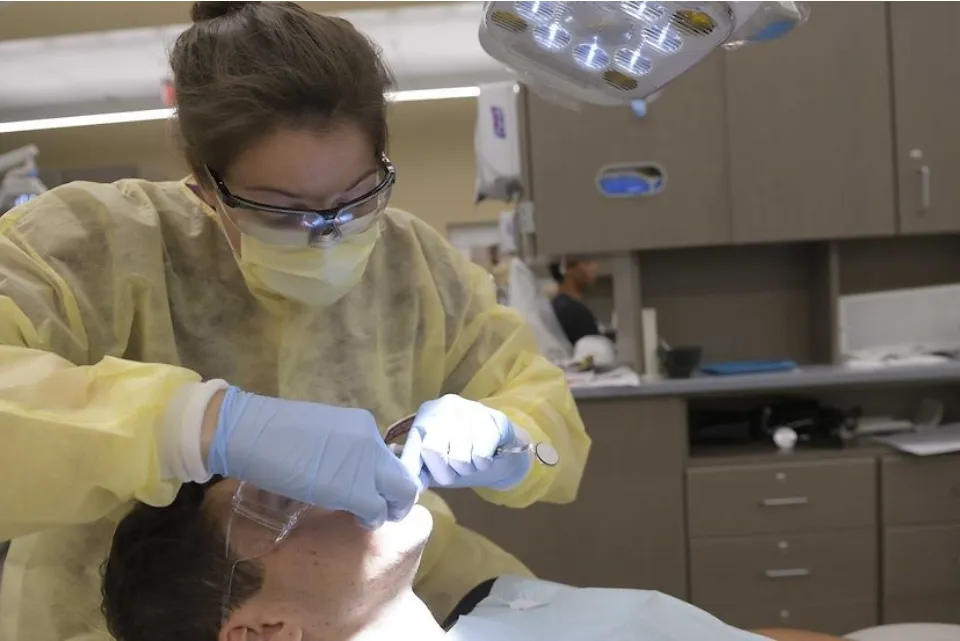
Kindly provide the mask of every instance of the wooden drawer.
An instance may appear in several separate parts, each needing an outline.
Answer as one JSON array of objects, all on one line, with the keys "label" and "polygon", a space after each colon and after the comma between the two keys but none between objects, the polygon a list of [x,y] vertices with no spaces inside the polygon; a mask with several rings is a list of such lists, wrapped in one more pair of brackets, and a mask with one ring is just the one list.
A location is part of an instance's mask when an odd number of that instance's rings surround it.
[{"label": "wooden drawer", "polygon": [[903,597],[885,601],[883,609],[883,623],[887,624],[898,623],[918,623],[927,622],[960,624],[960,591],[915,597]]},{"label": "wooden drawer", "polygon": [[804,603],[875,600],[878,581],[877,531],[869,528],[812,534],[728,539],[694,539],[690,546],[691,598],[697,604],[775,603],[779,602]]},{"label": "wooden drawer", "polygon": [[715,536],[813,531],[876,526],[876,480],[874,459],[853,459],[739,466],[689,468],[687,489],[689,531],[691,536]]},{"label": "wooden drawer", "polygon": [[793,605],[788,603],[763,605],[719,606],[704,608],[722,620],[734,626],[749,630],[763,628],[793,628],[811,630],[827,634],[842,635],[858,630],[875,626],[879,623],[877,603],[870,601],[845,603],[835,603],[823,605]]},{"label": "wooden drawer", "polygon": [[903,525],[929,523],[945,523],[960,521],[960,456],[951,455],[933,458],[909,458],[897,456],[883,457],[881,477],[883,522],[890,525]]},{"label": "wooden drawer", "polygon": [[960,592],[960,524],[948,526],[906,526],[886,528],[884,532],[884,597],[890,598],[921,595],[955,590]]}]

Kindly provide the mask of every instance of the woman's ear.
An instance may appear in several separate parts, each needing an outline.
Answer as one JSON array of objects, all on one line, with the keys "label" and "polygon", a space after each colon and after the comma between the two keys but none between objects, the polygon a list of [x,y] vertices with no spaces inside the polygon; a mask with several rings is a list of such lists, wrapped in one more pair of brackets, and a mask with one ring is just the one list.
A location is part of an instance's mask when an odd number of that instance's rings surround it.
[{"label": "woman's ear", "polygon": [[213,210],[218,210],[218,202],[216,193],[213,187],[209,185],[204,181],[197,180],[195,188],[195,193]]}]

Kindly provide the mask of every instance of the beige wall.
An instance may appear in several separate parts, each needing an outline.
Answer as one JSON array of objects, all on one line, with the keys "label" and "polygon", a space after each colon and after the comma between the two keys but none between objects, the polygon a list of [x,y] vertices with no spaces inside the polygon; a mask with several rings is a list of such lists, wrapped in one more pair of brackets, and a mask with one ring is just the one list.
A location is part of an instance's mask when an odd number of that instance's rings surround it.
[{"label": "beige wall", "polygon": [[[474,178],[473,130],[475,118],[475,100],[461,99],[392,105],[390,115],[391,136],[390,155],[398,169],[398,181],[392,204],[413,212],[445,232],[447,224],[494,220],[502,205],[487,203],[479,207],[473,206]],[[176,178],[186,173],[172,144],[168,123],[151,122],[0,135],[0,153],[32,142],[40,148],[40,165],[50,169],[71,169],[108,165],[133,164],[139,166],[143,176],[159,179]]]},{"label": "beige wall", "polygon": [[[0,40],[20,38],[27,38],[175,24],[188,24],[192,2],[147,1],[141,2],[114,2],[96,1],[74,2],[21,2],[5,2],[0,9]],[[429,4],[433,2],[342,2],[299,2],[303,6],[316,12],[325,13],[377,9],[396,9],[406,5]]]}]

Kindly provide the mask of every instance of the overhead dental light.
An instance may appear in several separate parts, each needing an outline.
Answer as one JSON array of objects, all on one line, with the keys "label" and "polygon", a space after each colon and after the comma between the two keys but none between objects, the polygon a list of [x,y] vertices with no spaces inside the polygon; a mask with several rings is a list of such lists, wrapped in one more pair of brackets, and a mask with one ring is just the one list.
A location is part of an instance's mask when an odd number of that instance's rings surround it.
[{"label": "overhead dental light", "polygon": [[664,2],[642,1],[607,2],[495,1],[486,3],[479,34],[480,43],[488,54],[513,69],[530,85],[562,94],[577,101],[602,105],[618,105],[644,99],[687,71],[720,46],[732,47],[785,35],[806,18],[806,7],[794,2]]}]

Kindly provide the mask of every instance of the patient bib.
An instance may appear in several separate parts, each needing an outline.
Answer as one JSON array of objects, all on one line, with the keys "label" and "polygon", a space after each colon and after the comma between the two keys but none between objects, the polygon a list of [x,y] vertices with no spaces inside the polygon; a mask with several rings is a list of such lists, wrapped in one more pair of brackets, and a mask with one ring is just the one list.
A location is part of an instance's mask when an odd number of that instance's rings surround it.
[{"label": "patient bib", "polygon": [[504,576],[496,581],[489,596],[468,615],[462,616],[446,636],[449,641],[532,641],[543,639],[560,641],[770,641],[763,637],[729,626],[706,612],[673,597],[654,591],[619,589],[576,588],[539,580]]}]

